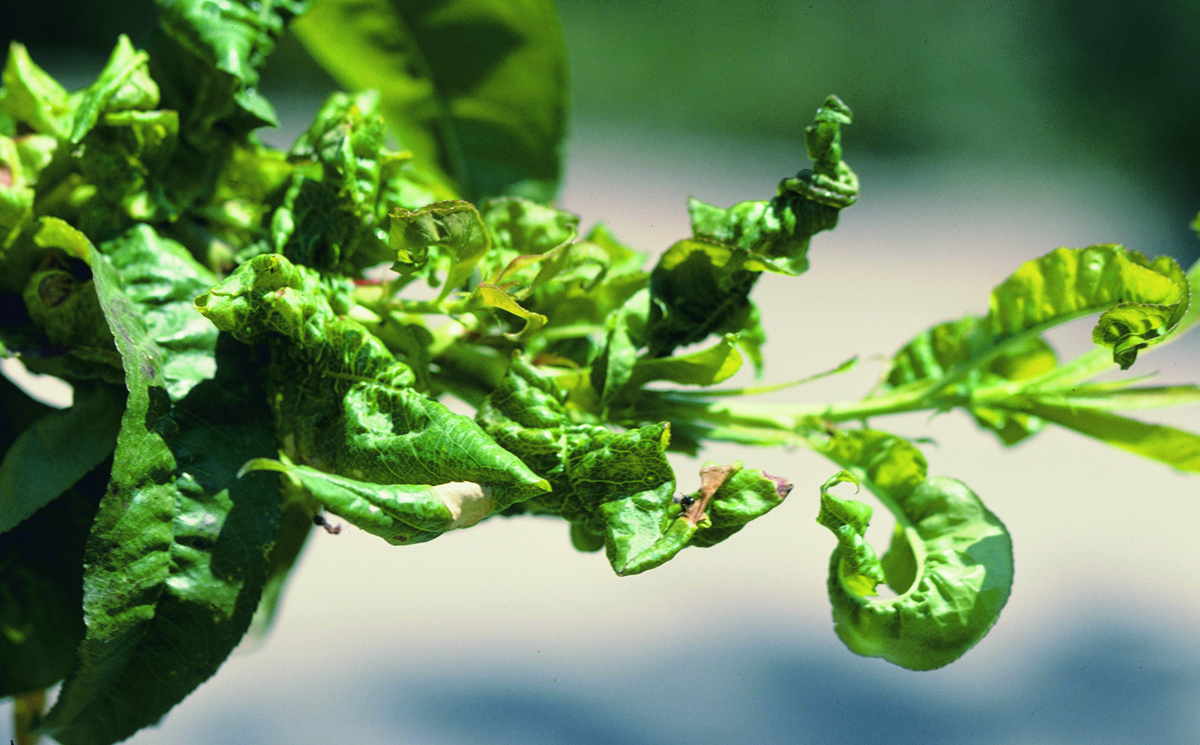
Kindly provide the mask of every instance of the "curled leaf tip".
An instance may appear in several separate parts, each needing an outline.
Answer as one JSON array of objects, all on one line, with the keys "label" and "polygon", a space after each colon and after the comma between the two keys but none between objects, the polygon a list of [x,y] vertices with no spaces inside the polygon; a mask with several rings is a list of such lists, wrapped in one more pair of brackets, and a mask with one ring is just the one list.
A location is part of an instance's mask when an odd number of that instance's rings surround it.
[{"label": "curled leaf tip", "polygon": [[259,471],[274,471],[282,473],[287,473],[287,467],[283,464],[276,460],[268,458],[254,458],[243,464],[236,474],[236,478],[240,479],[248,473]]}]

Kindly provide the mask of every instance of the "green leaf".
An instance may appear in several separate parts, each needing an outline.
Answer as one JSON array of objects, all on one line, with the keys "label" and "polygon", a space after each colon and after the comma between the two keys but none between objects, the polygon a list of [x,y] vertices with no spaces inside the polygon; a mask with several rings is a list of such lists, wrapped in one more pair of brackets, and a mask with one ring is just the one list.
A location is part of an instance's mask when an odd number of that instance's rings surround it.
[{"label": "green leaf", "polygon": [[[109,743],[151,724],[213,674],[245,634],[259,600],[267,567],[267,555],[278,531],[278,491],[272,479],[235,479],[244,456],[274,452],[274,438],[263,392],[257,385],[251,351],[231,342],[218,347],[216,376],[197,385],[163,417],[147,412],[156,429],[126,439],[138,452],[117,452],[118,465],[140,462],[142,468],[115,467],[111,489],[102,504],[85,554],[85,608],[89,633],[81,648],[80,665],[67,682],[41,729],[63,743]],[[137,429],[129,418],[122,436]],[[162,452],[151,464],[146,452]]]},{"label": "green leaf", "polygon": [[650,275],[650,289],[654,311],[643,341],[652,357],[668,356],[675,348],[701,341],[713,333],[739,333],[754,319],[749,294],[762,271],[762,264],[744,250],[708,240],[689,239],[675,243],[660,258]]},{"label": "green leaf", "polygon": [[[1026,338],[988,356],[995,341],[987,329],[987,320],[974,316],[966,316],[959,320],[940,324],[924,331],[903,347],[894,357],[884,382],[874,393],[878,395],[912,384],[919,385],[944,379],[956,372],[965,361],[985,357],[986,362],[963,378],[965,388],[974,389],[1004,381],[1019,381],[1030,380],[1051,371],[1057,363],[1056,353],[1042,338],[1035,336]],[[1005,444],[1012,445],[1037,432],[1043,423],[1023,413],[971,405],[968,409],[979,426],[993,431]]]},{"label": "green leaf", "polygon": [[592,388],[596,391],[604,408],[613,408],[620,403],[619,399],[626,390],[639,357],[638,352],[644,338],[646,325],[651,314],[651,296],[648,290],[643,289],[633,295],[609,317],[606,324],[607,334],[604,347],[593,361],[589,375]]},{"label": "green leaf", "polygon": [[776,272],[792,276],[801,274],[808,269],[807,253],[812,235],[835,227],[839,211],[855,202],[858,194],[858,179],[841,158],[841,126],[851,123],[851,111],[839,98],[830,95],[817,111],[814,123],[805,129],[808,154],[815,166],[780,182],[776,195],[771,201],[743,202],[724,210],[693,199],[688,202],[694,237],[698,239],[708,238],[744,250],[756,259],[747,263],[747,269]]},{"label": "green leaf", "polygon": [[381,537],[394,545],[406,545],[432,540],[448,530],[470,527],[509,505],[494,500],[492,487],[472,482],[453,482],[435,485],[409,484],[382,484],[362,481],[270,459],[255,459],[245,464],[242,473],[264,470],[281,472],[296,480],[322,507],[368,532]]},{"label": "green leaf", "polygon": [[[1114,446],[1145,457],[1157,460],[1185,472],[1200,473],[1200,435],[1163,425],[1144,422],[1115,414],[1098,407],[1076,406],[1070,402],[1060,403],[1037,399],[1014,403],[1014,407]],[[1197,393],[1192,389],[1189,397],[1194,403]]]},{"label": "green leaf", "polygon": [[173,111],[122,111],[104,115],[100,123],[83,138],[76,167],[83,181],[72,193],[69,207],[60,210],[90,235],[109,235],[137,222],[166,222],[178,218],[180,209],[162,183],[161,177],[175,152],[179,125],[177,113]]},{"label": "green leaf", "polygon": [[[854,478],[876,494],[896,517],[897,527],[890,550],[879,562],[889,587],[899,594],[895,598],[873,599],[864,595],[864,571],[874,567],[852,536],[839,536],[839,546],[832,554],[828,586],[838,636],[856,654],[881,657],[905,668],[920,670],[939,668],[957,659],[981,639],[995,623],[1011,591],[1013,572],[1011,539],[1001,522],[984,507],[975,494],[959,481],[942,477],[927,478],[925,460],[912,444],[894,436],[870,430],[836,431],[826,441],[814,443],[815,448],[850,472]],[[861,508],[851,509],[841,502],[842,521],[860,536]]]},{"label": "green leaf", "polygon": [[315,58],[341,83],[352,90],[378,89],[389,121],[403,146],[413,151],[419,169],[444,175],[470,201],[503,194],[526,196],[540,202],[552,201],[561,171],[559,149],[565,126],[565,53],[553,6],[548,0],[438,0],[421,4],[384,0],[322,0],[293,27]]},{"label": "green leaf", "polygon": [[1,100],[5,113],[14,120],[26,125],[35,132],[60,138],[69,130],[72,114],[72,104],[68,93],[61,85],[33,62],[24,45],[13,42],[2,75],[4,94]]},{"label": "green leaf", "polygon": [[729,334],[712,347],[688,354],[657,358],[640,358],[632,369],[628,385],[639,387],[653,381],[667,381],[687,385],[711,386],[731,378],[742,366],[742,356],[738,351],[736,335]]},{"label": "green leaf", "polygon": [[839,568],[839,578],[847,590],[855,596],[864,597],[877,595],[876,586],[886,580],[881,564],[873,549],[864,539],[873,511],[870,506],[860,502],[838,498],[829,492],[831,487],[842,482],[858,483],[856,478],[848,471],[842,471],[827,480],[821,487],[821,505],[817,520],[818,524],[830,530],[838,540]]},{"label": "green leaf", "polygon": [[594,547],[597,537],[602,536],[610,564],[619,575],[637,574],[664,563],[693,541],[700,546],[715,545],[782,502],[791,487],[786,482],[740,466],[707,466],[701,470],[701,490],[684,497],[674,497],[675,476],[665,456],[669,431],[665,422],[616,433],[605,427],[574,420],[566,404],[567,395],[555,382],[519,357],[514,357],[507,376],[481,406],[476,419],[495,440],[548,480],[552,490],[520,504],[521,512],[557,515],[572,523],[573,542],[587,550]]},{"label": "green leaf", "polygon": [[703,510],[704,515],[689,545],[698,547],[708,547],[713,546],[741,530],[745,525],[780,505],[792,490],[792,484],[786,479],[772,476],[760,470],[743,468],[741,461],[728,466],[706,464],[701,470],[702,486],[699,497],[704,496],[706,475],[716,468],[720,481],[711,499]]},{"label": "green leaf", "polygon": [[[1054,352],[1039,335],[1051,327],[1093,313],[1101,312],[1092,340],[1111,349],[1112,361],[1123,369],[1131,365],[1140,349],[1169,340],[1191,320],[1188,310],[1191,292],[1189,280],[1169,256],[1151,260],[1115,245],[1100,245],[1082,249],[1060,249],[1026,263],[992,292],[989,314],[982,318],[971,316],[940,324],[918,335],[895,355],[884,383],[872,394],[877,397],[899,390],[946,392],[959,397],[952,405],[964,404],[981,426],[992,430],[1008,445],[1019,441],[1040,429],[1043,422],[1031,413],[1006,404],[1004,398],[1025,391],[1063,392],[1107,367],[1094,355],[1086,355],[1059,367]],[[999,396],[985,393],[990,385],[1005,393]]]},{"label": "green leaf", "polygon": [[[110,469],[106,463],[74,481],[62,494],[0,537],[0,698],[47,688],[68,675],[76,661],[76,649],[84,634],[82,607],[82,568],[84,544]],[[10,447],[55,410],[33,399],[6,378],[0,376],[0,448],[11,455]],[[8,505],[22,496],[5,489],[0,492],[0,499]]]},{"label": "green leaf", "polygon": [[836,227],[839,212],[857,199],[857,178],[841,158],[840,127],[850,122],[851,110],[831,95],[818,110],[813,124],[806,129],[807,151],[815,166],[779,183],[775,197],[769,201],[744,202],[725,209],[690,199],[689,206],[693,237],[674,244],[661,258],[651,274],[650,285],[654,307],[645,342],[651,357],[668,356],[675,348],[698,342],[712,333],[746,333],[747,349],[754,358],[764,339],[749,293],[764,270],[796,277],[808,269],[807,253],[813,234]]},{"label": "green leaf", "polygon": [[413,371],[393,357],[380,340],[356,322],[333,314],[321,277],[274,253],[253,258],[224,281],[196,299],[196,307],[219,328],[246,342],[267,342],[272,353],[268,373],[277,431],[292,462],[375,484],[435,485],[465,480],[491,487],[496,503],[507,506],[546,490],[545,482],[526,468],[517,457],[499,447],[474,422],[413,390]]},{"label": "green leaf", "polygon": [[92,85],[73,96],[74,114],[68,139],[72,145],[80,143],[84,137],[101,119],[104,114],[132,110],[149,110],[157,108],[159,101],[159,89],[149,74],[147,65],[148,55],[144,52],[135,50],[127,36],[121,34],[109,60],[97,79]]},{"label": "green leaf", "polygon": [[308,7],[307,0],[156,0],[161,33],[151,61],[155,78],[162,87],[164,105],[180,112],[182,133],[188,144],[203,153],[211,153],[257,128],[276,125],[275,112],[257,89],[260,68],[284,31],[285,23]]},{"label": "green leaf", "polygon": [[0,534],[8,531],[65,492],[113,452],[124,406],[124,397],[105,384],[75,384],[74,403],[70,408],[48,412],[22,433],[4,455],[0,467]]},{"label": "green leaf", "polygon": [[98,296],[123,360],[129,394],[115,453],[111,479],[89,535],[84,556],[84,612],[87,628],[77,665],[39,729],[66,745],[115,742],[155,721],[215,672],[245,633],[261,593],[269,551],[278,529],[278,492],[273,482],[236,482],[236,471],[247,456],[272,454],[275,440],[252,354],[237,344],[217,345],[211,379],[183,379],[186,395],[172,402],[166,386],[180,383],[163,365],[164,350],[152,335],[170,326],[156,327],[155,315],[173,304],[169,276],[160,298],[143,286],[139,303],[125,293],[123,280],[107,257],[93,248],[89,256]]},{"label": "green leaf", "polygon": [[1041,258],[1026,263],[993,291],[987,323],[995,343],[1025,334],[1040,332],[1050,326],[1098,311],[1103,311],[1093,332],[1093,342],[1113,349],[1113,360],[1124,369],[1132,365],[1139,350],[1166,337],[1187,310],[1189,299],[1188,283],[1182,271],[1170,257],[1159,257],[1152,261],[1140,254],[1114,245],[1099,245],[1081,249],[1060,248]]},{"label": "green leaf", "polygon": [[181,400],[197,383],[211,378],[215,372],[216,359],[213,354],[219,332],[194,308],[193,298],[211,287],[216,278],[178,243],[160,236],[148,226],[142,223],[113,240],[101,244],[99,248],[120,276],[124,295],[138,306],[148,334],[162,352],[162,374],[167,393],[172,400]]},{"label": "green leaf", "polygon": [[925,380],[941,386],[958,381],[979,370],[1011,380],[1029,380],[1048,372],[1053,354],[1036,336],[1053,326],[1093,313],[1101,312],[1092,340],[1113,350],[1113,360],[1124,369],[1131,365],[1139,349],[1166,339],[1188,311],[1190,292],[1188,279],[1169,256],[1152,260],[1116,245],[1099,245],[1081,249],[1061,248],[1025,264],[992,291],[989,314],[981,320],[969,317],[925,331],[896,355],[887,381],[890,388]]},{"label": "green leaf", "polygon": [[522,329],[516,333],[507,333],[504,335],[514,341],[522,341],[529,338],[544,326],[548,320],[546,316],[530,311],[521,306],[511,295],[495,285],[480,283],[474,291],[478,296],[480,303],[487,307],[501,309],[516,316],[524,321]]},{"label": "green leaf", "polygon": [[283,201],[271,216],[271,248],[294,262],[327,271],[335,270],[357,275],[363,268],[387,261],[389,253],[386,237],[386,222],[393,198],[401,199],[408,181],[395,167],[397,161],[406,162],[408,158],[386,148],[386,133],[374,91],[355,94],[334,93],[323,105],[309,129],[295,142],[288,158],[299,166],[293,170]]},{"label": "green leaf", "polygon": [[[57,139],[49,135],[27,134],[16,138],[0,135],[0,264],[5,265],[12,263],[8,249],[15,243],[22,230],[33,218],[36,185],[41,173],[51,161],[58,144]],[[29,267],[5,266],[5,282],[0,285],[17,286],[21,279],[10,280],[11,273],[25,274]]]},{"label": "green leaf", "polygon": [[491,248],[491,239],[486,226],[474,205],[464,201],[444,201],[430,204],[414,210],[397,209],[391,213],[390,244],[398,256],[392,268],[401,273],[420,271],[432,260],[429,269],[442,271],[446,273],[442,298],[461,286]]},{"label": "green leaf", "polygon": [[104,485],[103,476],[80,484],[83,490],[71,488],[13,529],[0,536],[0,696],[9,697],[23,692],[48,688],[69,675],[76,662],[76,650],[85,634],[82,609],[83,562],[85,541]]}]

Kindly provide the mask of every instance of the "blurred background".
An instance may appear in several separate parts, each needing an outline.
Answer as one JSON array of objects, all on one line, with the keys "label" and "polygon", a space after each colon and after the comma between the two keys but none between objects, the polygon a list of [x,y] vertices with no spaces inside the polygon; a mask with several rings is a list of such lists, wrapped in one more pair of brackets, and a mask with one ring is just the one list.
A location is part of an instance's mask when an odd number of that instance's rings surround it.
[{"label": "blurred background", "polygon": [[[1182,743],[1200,743],[1200,595],[1197,591],[1200,481],[1066,432],[1049,430],[1010,450],[955,414],[881,419],[875,426],[928,438],[931,473],[961,477],[1009,527],[1018,569],[1012,599],[993,632],[962,660],[939,672],[913,673],[848,653],[833,635],[824,577],[833,538],[815,523],[819,485],[837,469],[808,453],[714,447],[705,458],[746,461],[797,485],[786,505],[712,551],[691,550],[645,576],[618,580],[600,556],[574,553],[562,524],[532,519],[497,521],[420,546],[397,549],[348,528],[337,536],[314,534],[271,635],[258,650],[236,653],[214,679],[134,743],[729,743]],[[777,181],[806,166],[801,129],[827,94],[838,93],[856,112],[842,139],[863,191],[836,231],[815,238],[809,274],[795,280],[768,277],[756,291],[768,330],[767,381],[791,380],[832,368],[855,354],[865,362],[850,373],[775,395],[781,401],[857,399],[875,382],[885,358],[921,328],[986,308],[988,291],[1024,261],[1058,247],[1112,242],[1192,263],[1200,243],[1188,227],[1200,206],[1200,5],[1189,1],[950,3],[566,0],[559,7],[572,64],[573,111],[562,205],[590,224],[603,219],[628,243],[656,253],[687,233],[686,196],[723,205],[771,196]],[[90,83],[122,31],[143,39],[154,24],[150,2],[21,4],[7,0],[0,11],[0,41],[22,40],[36,61],[72,88]],[[277,104],[284,126],[263,138],[287,147],[333,85],[295,43],[285,42],[264,74],[262,89]],[[1200,381],[1200,336],[1140,359],[1136,369],[1162,383]],[[1053,335],[1066,355],[1090,345],[1086,320]],[[1148,417],[1197,431],[1200,417],[1193,406]],[[693,489],[698,462],[676,460],[681,489]],[[882,514],[870,532],[876,546],[885,546],[890,525]]]}]

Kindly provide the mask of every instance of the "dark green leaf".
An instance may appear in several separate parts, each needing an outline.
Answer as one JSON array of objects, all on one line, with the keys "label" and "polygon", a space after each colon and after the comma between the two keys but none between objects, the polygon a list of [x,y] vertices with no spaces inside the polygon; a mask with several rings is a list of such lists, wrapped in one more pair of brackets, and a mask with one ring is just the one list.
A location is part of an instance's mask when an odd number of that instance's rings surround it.
[{"label": "dark green leaf", "polygon": [[409,181],[393,167],[393,161],[408,159],[386,148],[386,134],[375,91],[350,95],[337,92],[321,108],[313,124],[295,143],[289,157],[296,165],[282,203],[271,217],[271,247],[292,261],[326,271],[337,270],[356,275],[364,268],[390,259],[386,236],[387,214],[395,204],[388,204],[391,197],[403,198],[403,185]]},{"label": "dark green leaf", "polygon": [[808,153],[815,166],[780,182],[776,196],[770,201],[744,202],[724,210],[692,199],[688,204],[695,238],[708,238],[741,249],[755,258],[747,262],[746,268],[755,271],[770,271],[796,276],[808,269],[807,253],[812,235],[836,226],[839,211],[855,202],[858,194],[858,179],[841,157],[841,126],[851,123],[851,111],[836,96],[830,96],[817,111],[814,123],[805,130]]},{"label": "dark green leaf", "polygon": [[49,412],[26,429],[4,455],[0,467],[0,533],[5,533],[66,491],[113,452],[124,406],[124,396],[106,384],[75,384],[73,405],[68,409]]},{"label": "dark green leaf", "polygon": [[[232,342],[218,346],[215,378],[199,383],[167,413],[146,412],[156,427],[137,438],[140,451],[168,449],[140,473],[144,486],[126,485],[134,473],[131,468],[114,469],[114,479],[93,528],[85,558],[85,605],[89,633],[81,648],[81,660],[42,727],[64,745],[114,742],[152,723],[212,675],[245,634],[260,598],[270,549],[278,530],[278,491],[273,479],[256,476],[238,481],[236,473],[246,455],[274,453],[274,439],[264,393],[256,381],[252,351]],[[138,460],[118,450],[118,464]]]},{"label": "dark green leaf", "polygon": [[713,333],[736,333],[747,327],[753,316],[749,294],[762,271],[761,263],[743,250],[709,240],[688,239],[676,243],[661,257],[651,273],[650,290],[654,309],[643,344],[649,346],[649,354],[654,357],[667,356],[676,348],[701,341]]},{"label": "dark green leaf", "polygon": [[[66,745],[112,743],[155,721],[213,673],[245,633],[261,594],[268,553],[278,531],[278,491],[272,481],[236,481],[237,470],[247,455],[274,453],[274,435],[250,350],[231,343],[210,351],[212,377],[207,379],[197,364],[180,374],[163,365],[164,349],[153,336],[173,329],[179,308],[173,285],[202,279],[193,273],[164,278],[156,291],[146,284],[133,288],[138,301],[131,300],[109,258],[92,248],[90,260],[98,296],[123,359],[129,395],[118,438],[111,479],[90,534],[84,556],[84,613],[88,628],[76,667],[40,728]],[[119,258],[127,251],[136,260],[138,241],[132,239],[113,251]],[[182,396],[172,402],[167,386]]]},{"label": "dark green leaf", "polygon": [[28,691],[48,688],[68,675],[76,663],[76,650],[85,633],[82,606],[82,585],[84,546],[104,483],[104,476],[98,476],[81,485],[88,494],[71,489],[41,509],[14,529],[0,536],[0,698]]},{"label": "dark green leaf", "polygon": [[727,467],[707,466],[701,470],[701,489],[684,500],[674,498],[675,477],[665,457],[669,428],[661,423],[614,434],[605,427],[573,421],[565,405],[566,395],[553,381],[519,357],[514,357],[509,374],[480,408],[477,418],[488,433],[550,482],[552,490],[520,504],[521,510],[537,514],[554,514],[572,522],[573,542],[589,549],[603,535],[608,558],[618,575],[636,574],[664,563],[695,539],[696,545],[711,546],[738,531],[743,525],[781,503],[790,488],[784,481],[736,465]]},{"label": "dark green leaf", "polygon": [[818,111],[806,134],[809,155],[815,166],[779,183],[776,196],[769,201],[744,202],[725,209],[690,200],[689,205],[693,238],[676,243],[662,256],[651,274],[650,284],[654,307],[645,341],[651,357],[668,356],[675,348],[700,341],[712,333],[745,333],[749,351],[754,357],[764,338],[749,293],[763,271],[796,276],[808,269],[807,253],[813,234],[836,227],[839,212],[857,199],[857,178],[841,158],[840,127],[850,122],[850,110],[832,95]]}]

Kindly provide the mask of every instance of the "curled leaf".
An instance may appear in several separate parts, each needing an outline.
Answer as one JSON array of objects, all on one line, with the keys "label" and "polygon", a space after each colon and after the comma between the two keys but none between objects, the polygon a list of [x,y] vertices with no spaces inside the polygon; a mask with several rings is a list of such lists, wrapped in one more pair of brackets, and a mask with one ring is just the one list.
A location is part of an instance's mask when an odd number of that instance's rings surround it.
[{"label": "curled leaf", "polygon": [[837,634],[852,651],[865,656],[877,656],[908,669],[925,670],[943,666],[961,657],[991,629],[1008,599],[1013,579],[1012,542],[1002,523],[984,507],[977,496],[959,481],[942,477],[927,478],[924,458],[910,443],[885,433],[868,430],[837,431],[816,449],[838,463],[880,498],[898,520],[891,548],[878,563],[889,587],[898,594],[893,598],[871,598],[869,592],[876,565],[855,538],[866,527],[863,510],[823,496],[822,506],[831,506],[826,520],[839,536],[839,545],[831,557],[828,587]]},{"label": "curled leaf", "polygon": [[873,511],[870,506],[858,501],[838,498],[830,492],[831,487],[841,482],[851,482],[857,486],[857,480],[849,471],[842,471],[827,480],[821,487],[821,505],[817,523],[829,529],[838,540],[839,566],[840,579],[850,592],[860,597],[877,595],[875,587],[885,579],[879,560],[870,544],[865,541],[865,534]]},{"label": "curled leaf", "polygon": [[268,376],[276,429],[288,457],[298,464],[373,484],[437,485],[452,482],[473,482],[492,488],[497,504],[507,506],[547,490],[545,481],[531,472],[518,458],[495,443],[474,422],[413,389],[414,375],[409,367],[396,359],[380,340],[359,323],[334,313],[330,303],[334,289],[317,273],[295,265],[275,253],[253,258],[220,284],[196,299],[196,307],[221,329],[246,342],[267,344],[271,354]]},{"label": "curled leaf", "polygon": [[495,502],[491,487],[471,482],[454,482],[433,485],[377,484],[327,473],[308,467],[283,463],[272,459],[256,459],[245,464],[238,475],[265,470],[281,472],[295,479],[321,506],[366,531],[378,536],[395,545],[406,545],[430,540],[449,530],[469,527],[509,505]]},{"label": "curled leaf", "polygon": [[610,564],[619,575],[631,575],[659,566],[688,545],[712,546],[781,503],[792,487],[785,481],[736,464],[729,466],[708,465],[701,470],[701,489],[689,495],[675,496],[675,476],[665,456],[669,432],[665,422],[620,432],[574,420],[566,405],[566,394],[551,380],[519,357],[514,357],[507,376],[480,408],[477,418],[488,433],[550,482],[551,491],[521,503],[520,509],[535,514],[556,514],[572,522],[573,543],[587,550],[603,539]]},{"label": "curled leaf", "polygon": [[25,124],[35,132],[60,138],[65,136],[71,126],[72,104],[68,92],[55,80],[32,61],[24,45],[15,42],[11,45],[2,76],[5,94],[0,104],[11,119]]},{"label": "curled leaf", "polygon": [[970,317],[927,330],[899,351],[893,360],[886,389],[921,381],[961,380],[977,370],[1012,380],[1030,379],[1053,367],[1053,352],[1036,336],[1051,327],[1093,313],[1102,313],[1093,332],[1094,342],[1113,349],[1113,360],[1124,369],[1132,364],[1139,350],[1167,338],[1189,309],[1190,291],[1188,279],[1171,257],[1148,258],[1117,245],[1099,245],[1081,249],[1061,248],[1025,264],[992,291],[988,315],[981,319]]},{"label": "curled leaf", "polygon": [[1166,337],[1187,310],[1190,294],[1187,280],[1175,260],[1165,256],[1150,260],[1141,254],[1116,245],[1099,245],[1081,249],[1060,248],[1041,258],[1026,263],[994,290],[987,319],[993,338],[999,340],[1098,311],[1103,311],[1093,332],[1093,342],[1113,349],[1113,359],[1123,370],[1133,364],[1139,350]]},{"label": "curled leaf", "polygon": [[428,262],[433,259],[430,270],[440,270],[446,273],[444,294],[459,287],[469,276],[477,264],[491,248],[491,240],[488,230],[475,206],[469,202],[455,200],[435,202],[413,210],[398,208],[391,213],[390,244],[397,256],[392,268],[397,272],[406,273],[423,270]]}]

